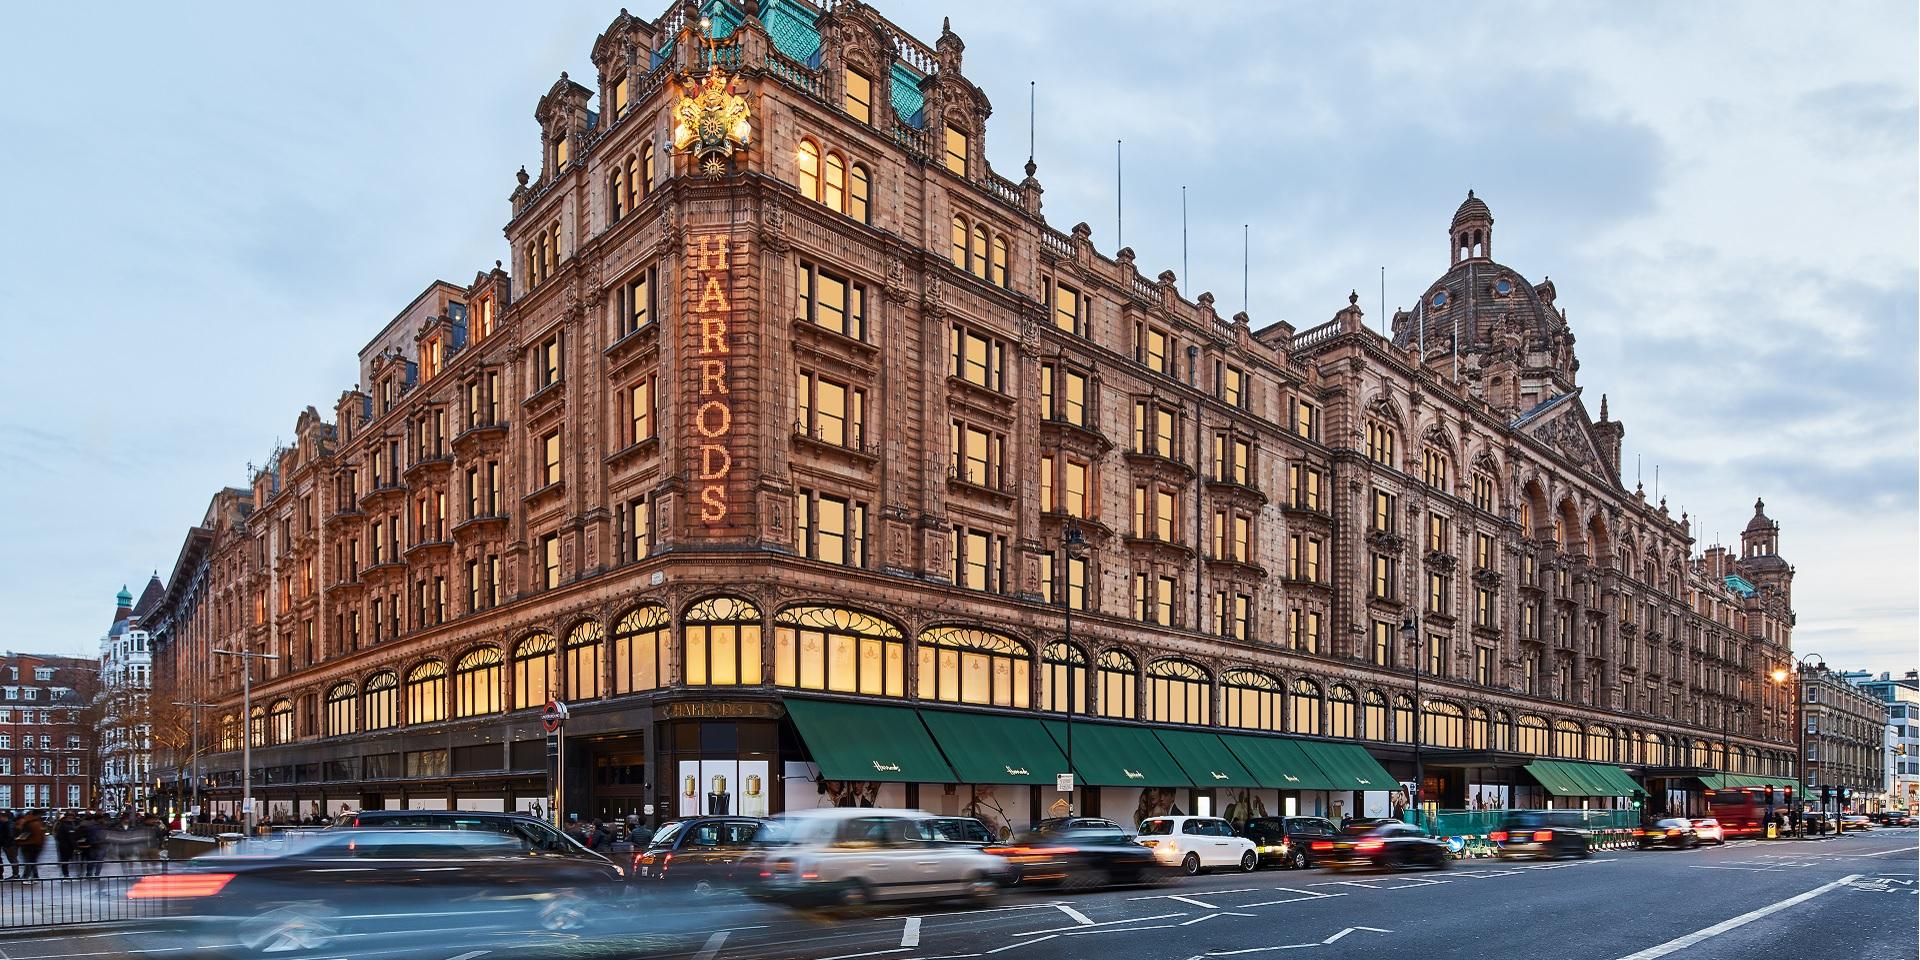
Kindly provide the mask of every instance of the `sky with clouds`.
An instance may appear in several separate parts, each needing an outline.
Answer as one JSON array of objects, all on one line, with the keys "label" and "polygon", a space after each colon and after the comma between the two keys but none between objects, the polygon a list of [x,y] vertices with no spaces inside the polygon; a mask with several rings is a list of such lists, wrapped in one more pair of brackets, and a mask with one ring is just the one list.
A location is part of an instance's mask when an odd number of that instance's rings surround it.
[{"label": "sky with clouds", "polygon": [[[1182,265],[1180,186],[1188,187],[1188,293],[1211,289],[1229,310],[1239,307],[1242,224],[1249,224],[1253,323],[1321,323],[1355,290],[1376,323],[1383,266],[1388,307],[1409,305],[1446,266],[1445,226],[1469,186],[1494,210],[1497,258],[1534,280],[1551,275],[1578,339],[1582,384],[1627,425],[1625,464],[1701,520],[1702,538],[1734,538],[1763,495],[1797,573],[1798,647],[1838,666],[1900,671],[1916,666],[1920,534],[1917,492],[1916,7],[1910,2],[1839,4],[1819,13],[1795,3],[1198,3],[983,0],[944,5],[902,0],[879,9],[930,42],[946,13],[967,45],[966,70],[995,104],[986,149],[995,169],[1016,179],[1027,156],[1028,81],[1037,84],[1036,157],[1051,223],[1090,222],[1101,250],[1115,249],[1114,141],[1125,141],[1124,239],[1147,274]],[[14,49],[0,65],[0,159],[13,184],[0,255],[10,359],[0,385],[0,603],[11,615],[10,649],[92,652],[117,591],[167,569],[218,486],[242,483],[309,403],[325,411],[356,378],[354,352],[434,277],[463,281],[502,257],[513,170],[538,159],[533,105],[562,69],[590,78],[589,45],[617,12],[614,4],[377,4],[340,4],[32,5],[9,15]]]}]

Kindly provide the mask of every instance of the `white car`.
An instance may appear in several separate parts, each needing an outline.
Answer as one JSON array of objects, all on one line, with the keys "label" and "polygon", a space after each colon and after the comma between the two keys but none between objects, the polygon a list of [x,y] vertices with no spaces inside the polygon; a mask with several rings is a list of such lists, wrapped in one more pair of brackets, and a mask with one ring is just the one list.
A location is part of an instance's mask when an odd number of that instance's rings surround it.
[{"label": "white car", "polygon": [[922,811],[867,808],[829,808],[790,813],[772,821],[767,830],[776,844],[765,852],[760,871],[762,882],[756,896],[793,904],[860,906],[879,900],[964,898],[979,902],[992,901],[1008,878],[1008,861],[969,844],[950,841],[938,817]]},{"label": "white car", "polygon": [[1721,823],[1715,818],[1696,818],[1691,821],[1700,843],[1724,844],[1726,840],[1724,829]]},{"label": "white car", "polygon": [[1236,835],[1228,821],[1219,818],[1198,816],[1168,816],[1151,818],[1140,823],[1136,842],[1153,849],[1156,859],[1165,864],[1179,866],[1189,876],[1210,868],[1236,868],[1249,873],[1258,867],[1259,859],[1256,844],[1250,839]]}]

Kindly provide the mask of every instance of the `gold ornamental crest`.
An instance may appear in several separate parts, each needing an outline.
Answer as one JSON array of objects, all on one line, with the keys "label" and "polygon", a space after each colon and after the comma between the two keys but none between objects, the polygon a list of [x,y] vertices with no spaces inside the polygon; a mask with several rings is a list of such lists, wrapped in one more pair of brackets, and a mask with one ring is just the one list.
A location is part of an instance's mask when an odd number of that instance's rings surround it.
[{"label": "gold ornamental crest", "polygon": [[674,107],[673,145],[675,150],[691,154],[703,175],[717,178],[727,171],[727,159],[750,143],[752,135],[750,111],[746,98],[736,91],[737,79],[715,68],[698,81],[684,75],[680,81],[681,95]]}]

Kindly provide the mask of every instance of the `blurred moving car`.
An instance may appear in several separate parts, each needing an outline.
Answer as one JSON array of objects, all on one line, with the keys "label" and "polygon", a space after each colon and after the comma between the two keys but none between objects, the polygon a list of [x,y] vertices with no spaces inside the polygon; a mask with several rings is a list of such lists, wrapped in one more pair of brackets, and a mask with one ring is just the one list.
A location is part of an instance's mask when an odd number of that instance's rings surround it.
[{"label": "blurred moving car", "polygon": [[972,845],[977,848],[983,848],[996,842],[994,835],[979,819],[966,817],[931,816],[923,822],[935,840]]},{"label": "blurred moving car", "polygon": [[1188,875],[1195,875],[1206,869],[1219,867],[1234,868],[1250,872],[1258,867],[1259,857],[1253,841],[1235,834],[1230,823],[1220,818],[1196,816],[1167,816],[1150,818],[1141,822],[1135,842],[1150,849],[1161,864],[1177,865]]},{"label": "blurred moving car", "polygon": [[1251,819],[1239,832],[1255,844],[1261,865],[1276,865],[1289,869],[1304,869],[1312,865],[1310,847],[1314,841],[1331,839],[1339,829],[1330,819],[1318,817],[1261,817]]},{"label": "blurred moving car", "polygon": [[1572,819],[1556,816],[1554,811],[1526,811],[1509,816],[1497,829],[1489,833],[1488,839],[1496,845],[1496,856],[1503,859],[1525,857],[1591,857],[1589,834],[1586,830],[1574,825]]},{"label": "blurred moving car", "polygon": [[533,848],[547,853],[577,855],[598,858],[608,863],[612,860],[588,848],[544,820],[528,814],[479,811],[412,810],[382,810],[340,814],[327,830],[344,828],[478,831],[494,833],[521,839]]},{"label": "blurred moving car", "polygon": [[1171,875],[1172,868],[1160,862],[1151,850],[1136,843],[1118,823],[1100,818],[1060,818],[1043,821],[1030,831],[1017,835],[1009,844],[987,848],[987,852],[1005,857],[1011,867],[1011,882],[1017,884],[1056,883],[1064,887],[1083,888],[1162,881]]},{"label": "blurred moving car", "polygon": [[243,842],[231,852],[193,858],[164,873],[141,876],[127,891],[129,900],[165,899],[171,908],[172,935],[189,939],[189,950],[234,943],[254,953],[320,950],[345,938],[360,952],[374,945],[491,930],[577,932],[589,929],[595,917],[610,912],[623,889],[621,869],[586,850],[547,851],[520,837],[483,830],[337,829],[283,840]]},{"label": "blurred moving car", "polygon": [[1846,814],[1839,818],[1842,827],[1847,830],[1868,830],[1874,827],[1872,820],[1866,814]]},{"label": "blurred moving car", "polygon": [[1700,839],[1692,821],[1684,818],[1663,818],[1657,820],[1640,832],[1637,846],[1641,849],[1664,847],[1680,849],[1691,849],[1699,845]]},{"label": "blurred moving car", "polygon": [[704,895],[738,887],[751,875],[745,871],[756,868],[755,857],[768,838],[765,820],[745,817],[703,817],[669,822],[656,831],[644,849],[632,855],[631,881],[656,887],[671,885]]},{"label": "blurred moving car", "polygon": [[1429,836],[1423,829],[1398,821],[1351,822],[1341,828],[1333,839],[1314,841],[1311,845],[1314,861],[1336,871],[1350,867],[1372,867],[1397,870],[1419,867],[1446,869],[1452,861],[1445,842]]},{"label": "blurred moving car", "polygon": [[775,819],[769,828],[772,843],[758,860],[756,897],[798,905],[835,905],[858,907],[880,900],[966,898],[981,902],[992,901],[1010,874],[1007,861],[968,844],[948,841],[932,815],[919,811],[866,808],[833,808],[794,812]]},{"label": "blurred moving car", "polygon": [[1913,815],[1902,811],[1886,811],[1869,815],[1876,825],[1891,827],[1902,827],[1915,825],[1915,819]]},{"label": "blurred moving car", "polygon": [[1725,830],[1721,823],[1715,818],[1695,818],[1690,821],[1700,842],[1722,845],[1726,842]]}]

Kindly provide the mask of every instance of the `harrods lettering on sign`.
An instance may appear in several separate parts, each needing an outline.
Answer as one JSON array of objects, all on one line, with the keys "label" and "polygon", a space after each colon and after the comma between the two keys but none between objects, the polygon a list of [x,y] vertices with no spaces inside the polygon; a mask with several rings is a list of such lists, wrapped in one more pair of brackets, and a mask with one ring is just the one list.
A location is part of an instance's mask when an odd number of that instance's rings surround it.
[{"label": "harrods lettering on sign", "polygon": [[687,257],[699,295],[688,317],[695,340],[694,358],[696,391],[693,404],[694,450],[694,473],[697,484],[697,515],[710,529],[725,524],[729,515],[728,485],[733,467],[733,445],[735,438],[731,387],[732,359],[729,325],[732,318],[732,238],[724,234],[709,234],[691,238]]}]

